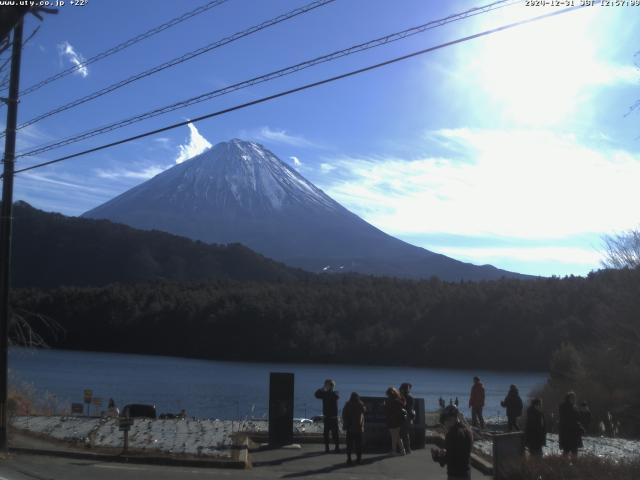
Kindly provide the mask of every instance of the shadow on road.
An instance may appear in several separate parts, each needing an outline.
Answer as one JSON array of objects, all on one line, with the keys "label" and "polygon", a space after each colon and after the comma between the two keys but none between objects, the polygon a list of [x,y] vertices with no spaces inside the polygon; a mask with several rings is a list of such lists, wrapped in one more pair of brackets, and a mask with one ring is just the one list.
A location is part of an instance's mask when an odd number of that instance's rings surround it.
[{"label": "shadow on road", "polygon": [[[277,458],[268,460],[262,460],[252,461],[252,465],[254,468],[259,467],[279,465],[289,462],[297,460],[302,460],[327,454],[323,452],[309,452],[303,454],[281,458]],[[256,452],[263,452],[266,450],[259,450]]]},{"label": "shadow on road", "polygon": [[[345,460],[344,462],[319,469],[296,472],[284,475],[280,478],[294,478],[322,474],[329,474],[335,471],[343,469],[357,469],[359,465],[355,464],[347,464]],[[389,457],[388,455],[378,455],[380,456],[370,457],[363,460],[361,465],[369,465],[385,459]]]}]

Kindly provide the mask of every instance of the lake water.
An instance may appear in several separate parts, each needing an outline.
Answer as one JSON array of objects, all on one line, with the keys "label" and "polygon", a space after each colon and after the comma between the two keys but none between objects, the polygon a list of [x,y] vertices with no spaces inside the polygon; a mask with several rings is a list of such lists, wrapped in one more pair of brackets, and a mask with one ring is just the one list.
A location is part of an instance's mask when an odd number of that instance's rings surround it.
[{"label": "lake water", "polygon": [[473,376],[478,375],[484,384],[486,391],[485,417],[504,416],[504,411],[499,404],[506,394],[511,383],[517,384],[524,400],[531,390],[545,383],[547,373],[472,371],[423,368],[300,364],[227,362],[156,356],[51,350],[32,350],[12,347],[9,352],[10,383],[15,384],[27,384],[36,389],[40,398],[54,395],[58,404],[68,410],[71,402],[82,402],[84,389],[92,389],[94,397],[103,398],[103,410],[109,398],[114,398],[119,408],[128,403],[154,403],[159,413],[170,412],[175,413],[184,408],[191,417],[224,419],[266,416],[268,407],[268,385],[270,372],[289,372],[295,374],[295,417],[308,417],[321,414],[321,402],[312,396],[316,389],[321,387],[325,378],[333,378],[341,395],[341,405],[353,391],[369,396],[383,396],[387,387],[405,382],[413,383],[413,396],[425,398],[427,410],[435,410],[440,395],[446,400],[459,398],[463,413],[468,414],[467,403]]}]

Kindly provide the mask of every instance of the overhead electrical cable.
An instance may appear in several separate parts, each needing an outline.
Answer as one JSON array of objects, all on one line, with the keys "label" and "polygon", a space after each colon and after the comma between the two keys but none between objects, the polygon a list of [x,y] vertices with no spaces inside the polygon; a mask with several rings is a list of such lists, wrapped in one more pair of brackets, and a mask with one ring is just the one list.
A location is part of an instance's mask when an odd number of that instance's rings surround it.
[{"label": "overhead electrical cable", "polygon": [[[22,43],[22,48],[24,48],[29,42],[37,33],[39,31],[40,25],[37,25],[31,33]],[[11,61],[11,56],[10,54],[0,67],[0,73],[4,72],[3,71]],[[8,73],[6,79],[0,83],[0,89],[9,83],[8,77],[9,79]]]},{"label": "overhead electrical cable", "polygon": [[267,102],[278,98],[340,80],[389,65],[444,48],[465,42],[530,23],[556,16],[583,8],[585,6],[573,6],[508,24],[478,33],[414,52],[372,65],[318,81],[310,83],[251,101],[204,115],[119,140],[55,159],[19,169],[15,173],[24,172],[58,163],[143,138],[184,126],[188,124],[219,116],[255,105]]},{"label": "overhead electrical cable", "polygon": [[19,130],[42,120],[78,106],[112,92],[132,83],[160,72],[171,67],[178,65],[203,54],[275,25],[333,2],[336,0],[316,0],[306,5],[300,7],[261,23],[186,53],[180,56],[115,83],[35,117],[17,126]]},{"label": "overhead electrical cable", "polygon": [[41,88],[46,85],[71,74],[89,65],[108,57],[157,34],[163,31],[222,4],[229,0],[214,0],[170,20],[147,31],[131,38],[94,56],[37,83],[23,90],[19,94],[21,98]]},{"label": "overhead electrical cable", "polygon": [[398,32],[383,36],[376,39],[340,50],[256,77],[177,102],[100,127],[51,143],[39,146],[27,152],[20,152],[15,158],[36,155],[118,129],[151,118],[231,93],[235,91],[283,77],[311,67],[406,38],[447,24],[517,3],[521,3],[521,0],[502,0],[480,7],[476,7],[461,13],[455,14]]}]

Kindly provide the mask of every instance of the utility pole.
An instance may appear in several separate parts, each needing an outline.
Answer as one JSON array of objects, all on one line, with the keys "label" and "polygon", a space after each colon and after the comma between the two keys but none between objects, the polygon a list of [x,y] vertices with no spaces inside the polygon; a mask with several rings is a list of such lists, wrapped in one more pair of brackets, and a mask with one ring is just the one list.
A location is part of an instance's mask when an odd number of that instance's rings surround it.
[{"label": "utility pole", "polygon": [[10,270],[11,248],[13,189],[18,105],[20,69],[23,31],[23,20],[21,19],[14,25],[13,36],[9,94],[7,100],[7,112],[3,179],[2,202],[0,214],[0,375],[0,453],[6,453],[8,449],[8,426],[7,407],[8,385],[8,327],[10,319],[9,293],[10,287]]}]

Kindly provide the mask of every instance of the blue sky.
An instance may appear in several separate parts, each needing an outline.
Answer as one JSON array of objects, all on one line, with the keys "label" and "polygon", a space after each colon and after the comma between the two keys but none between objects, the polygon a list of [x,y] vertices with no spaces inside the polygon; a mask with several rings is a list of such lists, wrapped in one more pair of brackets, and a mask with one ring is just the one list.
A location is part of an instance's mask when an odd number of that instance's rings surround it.
[{"label": "blue sky", "polygon": [[[42,209],[76,216],[214,144],[237,137],[259,141],[342,204],[382,230],[417,245],[466,261],[537,275],[583,275],[599,267],[602,236],[638,226],[640,163],[638,113],[625,114],[640,95],[636,53],[640,48],[640,7],[607,7],[595,6],[448,48],[355,77],[128,144],[17,176],[15,197]],[[484,4],[470,1],[425,1],[339,0],[19,131],[20,151],[387,34]],[[229,0],[222,5],[22,98],[19,123],[174,57],[309,3],[290,0]],[[89,1],[85,7],[63,6],[58,16],[47,16],[38,33],[24,50],[21,84],[23,88],[204,3],[200,1]],[[21,167],[203,114],[520,19],[550,12],[551,8],[510,6],[209,101],[33,158],[18,159]],[[27,19],[27,34],[39,22]]]}]

